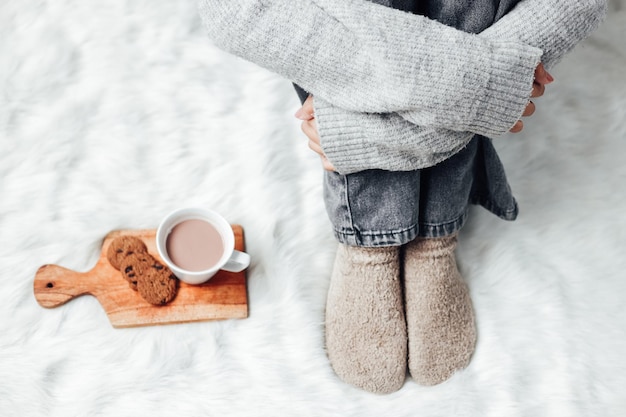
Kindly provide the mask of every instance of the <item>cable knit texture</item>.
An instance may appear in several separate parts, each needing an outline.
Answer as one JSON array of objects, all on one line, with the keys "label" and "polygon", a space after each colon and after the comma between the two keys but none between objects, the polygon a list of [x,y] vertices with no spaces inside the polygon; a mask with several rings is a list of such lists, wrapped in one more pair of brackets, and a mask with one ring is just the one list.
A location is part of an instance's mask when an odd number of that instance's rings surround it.
[{"label": "cable knit texture", "polygon": [[349,173],[366,169],[411,170],[433,165],[451,156],[464,146],[474,133],[492,137],[503,135],[520,118],[529,98],[535,66],[541,61],[551,66],[598,25],[604,15],[606,0],[526,0],[481,35],[468,34],[421,16],[385,7],[388,2],[379,0],[379,4],[362,0],[200,0],[200,11],[208,34],[218,46],[277,73],[298,84],[316,97],[316,115],[324,152],[340,173]]},{"label": "cable knit texture", "polygon": [[329,288],[326,309],[326,346],[329,359],[336,373],[343,381],[371,392],[382,394],[398,390],[403,384],[406,377],[407,355],[407,338],[400,276],[399,247],[377,248],[367,248],[339,245]]},{"label": "cable knit texture", "polygon": [[448,379],[454,372],[467,366],[475,347],[476,339],[476,330],[473,310],[468,288],[459,273],[454,254],[456,243],[456,236],[442,238],[418,239],[406,245],[404,257],[404,283],[407,329],[408,327],[408,365],[412,378],[418,383],[424,385],[435,385]]}]

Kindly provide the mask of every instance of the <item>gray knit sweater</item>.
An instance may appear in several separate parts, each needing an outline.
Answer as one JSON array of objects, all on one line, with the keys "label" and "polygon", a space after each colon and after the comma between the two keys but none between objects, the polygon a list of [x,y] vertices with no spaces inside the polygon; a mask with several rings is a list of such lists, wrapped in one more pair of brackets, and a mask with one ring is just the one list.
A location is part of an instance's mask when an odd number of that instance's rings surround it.
[{"label": "gray knit sweater", "polygon": [[466,33],[427,18],[363,0],[200,0],[200,10],[207,32],[217,46],[279,74],[314,94],[315,113],[324,151],[337,170],[344,174],[366,169],[411,170],[431,166],[448,158],[465,146],[475,133],[495,138],[506,133],[519,118],[528,102],[536,66],[542,61],[548,69],[598,26],[606,13],[606,0],[522,0],[513,10],[479,35]]}]

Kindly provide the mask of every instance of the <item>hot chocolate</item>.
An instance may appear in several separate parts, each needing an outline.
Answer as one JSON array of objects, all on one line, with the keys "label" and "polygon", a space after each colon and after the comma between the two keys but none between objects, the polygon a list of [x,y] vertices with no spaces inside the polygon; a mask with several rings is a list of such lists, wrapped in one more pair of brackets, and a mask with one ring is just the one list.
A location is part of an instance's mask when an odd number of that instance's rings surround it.
[{"label": "hot chocolate", "polygon": [[217,229],[207,221],[196,219],[190,219],[181,222],[173,227],[166,240],[166,247],[167,253],[171,261],[180,268],[189,271],[201,271],[210,269],[218,263],[224,254],[224,244],[221,236]]}]

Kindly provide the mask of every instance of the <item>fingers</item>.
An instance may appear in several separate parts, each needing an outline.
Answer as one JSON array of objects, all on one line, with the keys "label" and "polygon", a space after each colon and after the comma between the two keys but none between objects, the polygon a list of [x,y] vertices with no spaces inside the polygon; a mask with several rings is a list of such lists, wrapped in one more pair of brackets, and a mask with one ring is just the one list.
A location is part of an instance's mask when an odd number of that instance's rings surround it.
[{"label": "fingers", "polygon": [[321,140],[318,133],[315,119],[311,119],[301,122],[301,128],[302,132],[307,136],[310,142],[313,142],[319,145],[321,144]]},{"label": "fingers", "polygon": [[317,143],[311,140],[309,140],[308,145],[310,149],[311,149],[319,155],[324,169],[330,171],[335,171],[334,167],[326,157],[320,145]]},{"label": "fingers", "polygon": [[[554,78],[545,69],[544,65],[541,63],[535,68],[534,80],[530,97],[535,98],[543,96],[545,92],[546,85],[554,81]],[[535,112],[537,110],[533,101],[529,101],[522,115],[524,117],[532,116]],[[523,122],[519,119],[509,131],[513,133],[517,133],[523,130]]]},{"label": "fingers", "polygon": [[308,147],[319,155],[324,169],[330,171],[335,171],[334,167],[327,158],[324,153],[319,142],[317,142],[313,140],[309,140],[308,145]]},{"label": "fingers", "polygon": [[319,155],[324,169],[330,171],[335,171],[334,167],[327,158],[321,146],[321,140],[317,128],[315,119],[311,117],[311,119],[303,121],[301,125],[301,129],[308,138],[308,147]]},{"label": "fingers", "polygon": [[554,79],[545,69],[544,65],[541,63],[539,63],[535,71],[535,82],[539,83],[540,84],[548,84],[555,80]]},{"label": "fingers", "polygon": [[300,109],[295,113],[295,117],[301,120],[310,120],[314,118],[313,96],[309,95],[305,101]]},{"label": "fingers", "polygon": [[[523,116],[525,117],[530,116],[534,113],[536,109],[535,104],[531,101],[529,101],[522,115]],[[519,119],[515,124],[509,131],[512,133],[518,133],[522,131],[523,129],[523,122]]]},{"label": "fingers", "polygon": [[534,113],[536,109],[535,104],[531,101],[530,100],[524,111],[522,115],[523,116],[525,117],[530,116]]},{"label": "fingers", "polygon": [[541,62],[536,68],[534,75],[534,79],[533,88],[531,93],[531,97],[539,97],[543,95],[545,91],[545,85],[549,84],[555,80],[545,69],[545,68]]},{"label": "fingers", "polygon": [[534,98],[543,96],[543,95],[545,91],[545,84],[541,84],[537,82],[533,82],[533,87],[531,93],[531,97]]},{"label": "fingers", "polygon": [[323,168],[327,171],[333,172],[337,170],[335,168],[326,157],[322,157],[321,159]]},{"label": "fingers", "polygon": [[523,129],[523,122],[520,120],[518,120],[515,124],[510,130],[511,133],[518,133],[522,131]]},{"label": "fingers", "polygon": [[[531,101],[529,101],[522,115],[523,116],[525,117],[530,116],[534,113],[536,109],[535,104]],[[513,133],[517,133],[522,131],[523,129],[523,122],[519,119],[515,124],[509,131],[509,132]]]}]

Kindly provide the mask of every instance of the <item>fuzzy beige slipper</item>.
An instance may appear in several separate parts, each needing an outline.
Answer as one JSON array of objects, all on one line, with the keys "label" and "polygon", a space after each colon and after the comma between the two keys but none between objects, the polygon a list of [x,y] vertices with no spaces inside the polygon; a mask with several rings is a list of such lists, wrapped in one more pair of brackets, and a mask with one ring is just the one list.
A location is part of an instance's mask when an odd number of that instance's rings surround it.
[{"label": "fuzzy beige slipper", "polygon": [[473,309],[467,286],[459,273],[454,255],[456,244],[456,236],[450,237],[427,239],[419,238],[405,245],[404,262],[405,307],[408,333],[409,369],[412,378],[418,383],[424,385],[435,385],[448,379],[455,371],[466,367],[475,348],[476,333]]},{"label": "fuzzy beige slipper", "polygon": [[363,248],[346,246],[340,244],[337,253],[328,294],[326,309],[326,344],[328,356],[332,366],[336,373],[343,381],[368,391],[381,394],[393,392],[401,388],[406,378],[407,352],[407,341],[400,273],[399,248]]}]

